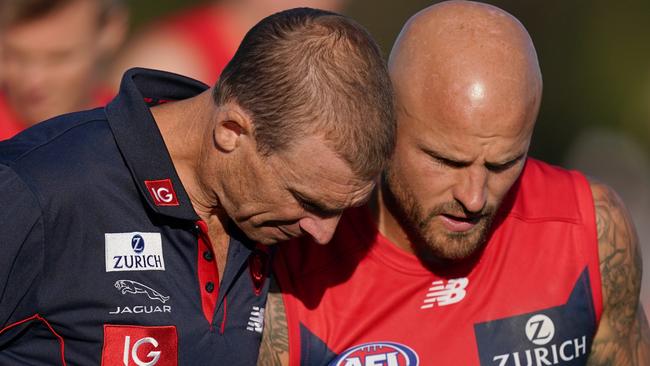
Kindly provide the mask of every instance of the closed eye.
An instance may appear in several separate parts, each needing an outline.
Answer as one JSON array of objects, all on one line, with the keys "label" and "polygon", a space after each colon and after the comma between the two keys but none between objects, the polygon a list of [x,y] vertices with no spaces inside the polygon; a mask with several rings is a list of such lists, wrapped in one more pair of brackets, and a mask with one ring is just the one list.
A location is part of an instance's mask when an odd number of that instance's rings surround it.
[{"label": "closed eye", "polygon": [[456,169],[458,169],[466,167],[470,165],[470,163],[465,162],[461,161],[457,161],[441,157],[435,157],[433,158],[443,165]]},{"label": "closed eye", "polygon": [[523,159],[524,155],[525,154],[523,154],[511,160],[504,163],[491,163],[487,162],[486,161],[485,166],[488,170],[492,172],[497,173],[503,172],[511,168],[517,164],[517,163]]},{"label": "closed eye", "polygon": [[455,169],[465,168],[471,165],[471,162],[456,160],[445,157],[438,153],[427,149],[421,149],[437,163],[441,165]]},{"label": "closed eye", "polygon": [[294,190],[290,190],[294,198],[303,209],[320,217],[326,218],[329,217],[334,217],[339,215],[343,212],[344,208],[334,207],[329,207],[325,204],[309,198],[299,192]]}]

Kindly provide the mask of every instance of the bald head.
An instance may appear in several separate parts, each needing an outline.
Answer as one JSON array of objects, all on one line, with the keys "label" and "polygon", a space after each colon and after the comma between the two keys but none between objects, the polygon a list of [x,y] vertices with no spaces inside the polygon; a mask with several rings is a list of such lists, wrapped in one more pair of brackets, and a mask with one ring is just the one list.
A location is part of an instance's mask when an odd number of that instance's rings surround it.
[{"label": "bald head", "polygon": [[500,127],[531,130],[536,117],[541,97],[542,82],[536,53],[528,33],[519,21],[505,11],[490,5],[464,1],[448,1],[431,6],[414,15],[404,27],[390,55],[389,68],[396,90],[399,107],[408,111],[418,105],[444,123],[468,123],[467,127],[493,130]]}]

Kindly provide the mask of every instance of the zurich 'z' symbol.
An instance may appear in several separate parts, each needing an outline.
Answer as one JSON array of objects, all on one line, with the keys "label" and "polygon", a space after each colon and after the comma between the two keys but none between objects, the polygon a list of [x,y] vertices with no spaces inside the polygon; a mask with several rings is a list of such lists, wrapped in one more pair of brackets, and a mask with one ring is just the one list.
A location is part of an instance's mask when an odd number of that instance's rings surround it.
[{"label": "zurich 'z' symbol", "polygon": [[145,243],[144,240],[141,235],[137,234],[133,236],[131,240],[131,244],[132,248],[136,254],[139,254],[143,252],[145,247]]},{"label": "zurich 'z' symbol", "polygon": [[551,341],[555,333],[555,327],[553,321],[547,316],[542,314],[538,314],[531,317],[527,322],[525,328],[525,332],[528,339],[533,343],[537,345],[545,345]]}]

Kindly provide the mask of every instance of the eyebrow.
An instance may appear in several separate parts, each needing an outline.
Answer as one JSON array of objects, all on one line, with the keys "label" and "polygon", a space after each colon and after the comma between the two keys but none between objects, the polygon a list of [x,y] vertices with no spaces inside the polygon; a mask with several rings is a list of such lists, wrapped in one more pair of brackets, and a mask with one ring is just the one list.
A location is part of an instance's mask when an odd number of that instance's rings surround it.
[{"label": "eyebrow", "polygon": [[[431,157],[451,166],[459,168],[470,166],[472,163],[472,161],[466,160],[460,160],[446,156],[443,154],[433,150],[426,148],[422,148],[423,151]],[[501,169],[506,168],[513,165],[524,157],[527,153],[522,153],[512,158],[507,160],[503,162],[488,162],[486,161],[484,165],[489,169]]]},{"label": "eyebrow", "polygon": [[320,216],[327,217],[336,216],[341,214],[345,210],[346,206],[331,206],[324,202],[320,200],[309,196],[309,195],[290,188],[289,191],[298,202],[307,210]]},{"label": "eyebrow", "polygon": [[460,168],[470,166],[472,162],[468,160],[467,161],[458,159],[452,158],[441,153],[427,148],[421,148],[424,152],[433,158],[451,166]]},{"label": "eyebrow", "polygon": [[523,153],[515,157],[504,162],[500,163],[485,162],[485,166],[489,169],[504,169],[508,168],[512,166],[525,157],[526,153]]}]

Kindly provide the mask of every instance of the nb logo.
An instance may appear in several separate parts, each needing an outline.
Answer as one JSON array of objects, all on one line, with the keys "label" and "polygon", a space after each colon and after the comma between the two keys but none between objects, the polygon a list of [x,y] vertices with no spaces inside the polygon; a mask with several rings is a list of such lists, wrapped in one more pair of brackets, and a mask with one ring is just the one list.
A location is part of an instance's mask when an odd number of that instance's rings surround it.
[{"label": "nb logo", "polygon": [[547,315],[538,314],[531,317],[527,322],[525,328],[525,332],[528,339],[533,343],[537,345],[545,345],[549,343],[552,339],[555,333],[555,327],[553,322]]},{"label": "nb logo", "polygon": [[265,309],[257,306],[253,306],[246,330],[256,332],[261,334],[263,330],[264,322],[264,313]]},{"label": "nb logo", "polygon": [[456,279],[451,279],[446,282],[442,280],[434,281],[428,292],[421,308],[422,309],[433,308],[436,304],[439,306],[444,306],[457,303],[464,299],[466,292],[466,288],[469,282],[467,278],[460,278]]},{"label": "nb logo", "polygon": [[[131,346],[131,336],[125,336],[124,347],[123,362],[125,366],[129,366],[131,360],[138,366],[152,366],[157,364],[161,356],[161,351],[156,350],[159,345],[156,339],[152,337],[145,337],[138,340]],[[140,359],[139,351],[141,347],[151,349],[153,349],[146,354],[145,360]]]},{"label": "nb logo", "polygon": [[143,252],[144,250],[144,240],[141,235],[137,234],[132,237],[131,242],[132,249],[133,249],[135,253],[139,254]]}]

